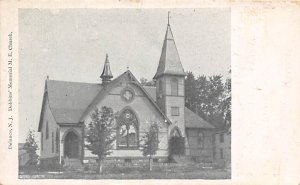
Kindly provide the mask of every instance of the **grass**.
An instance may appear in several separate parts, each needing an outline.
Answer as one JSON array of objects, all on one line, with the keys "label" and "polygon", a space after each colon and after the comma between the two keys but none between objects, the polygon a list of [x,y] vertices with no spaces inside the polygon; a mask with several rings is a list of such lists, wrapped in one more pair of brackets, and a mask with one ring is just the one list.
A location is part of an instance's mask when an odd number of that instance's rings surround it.
[{"label": "grass", "polygon": [[153,171],[149,171],[147,166],[128,166],[108,167],[104,168],[104,172],[101,174],[97,174],[93,171],[75,172],[66,171],[62,172],[37,172],[39,171],[28,173],[20,172],[19,177],[21,179],[231,179],[231,174],[230,170],[222,169],[206,169],[198,168],[194,166],[177,166],[172,165],[168,166],[164,165],[156,165],[153,167]]}]

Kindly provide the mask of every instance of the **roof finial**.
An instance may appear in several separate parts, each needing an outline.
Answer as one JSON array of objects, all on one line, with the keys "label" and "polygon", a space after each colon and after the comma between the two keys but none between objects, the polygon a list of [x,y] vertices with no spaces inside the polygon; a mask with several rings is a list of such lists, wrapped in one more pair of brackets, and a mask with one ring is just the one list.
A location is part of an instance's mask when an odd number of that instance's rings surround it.
[{"label": "roof finial", "polygon": [[49,80],[49,76],[48,74],[46,79]]},{"label": "roof finial", "polygon": [[127,70],[129,70],[129,66],[127,65],[126,69],[127,67]]},{"label": "roof finial", "polygon": [[111,73],[110,66],[108,58],[108,54],[106,52],[106,57],[104,65],[103,71],[100,77],[102,80],[103,85],[104,85],[112,80],[110,79],[113,78],[112,71]]},{"label": "roof finial", "polygon": [[168,11],[168,25],[171,25],[169,23],[170,15],[170,11]]}]

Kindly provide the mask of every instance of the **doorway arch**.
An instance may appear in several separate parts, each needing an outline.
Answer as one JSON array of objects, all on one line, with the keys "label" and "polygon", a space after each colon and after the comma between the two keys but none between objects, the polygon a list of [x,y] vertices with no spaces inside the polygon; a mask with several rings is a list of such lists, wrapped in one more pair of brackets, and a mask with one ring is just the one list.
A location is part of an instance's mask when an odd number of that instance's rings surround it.
[{"label": "doorway arch", "polygon": [[182,135],[180,130],[176,125],[171,131],[170,133],[171,137],[182,137]]},{"label": "doorway arch", "polygon": [[69,158],[79,158],[79,145],[80,141],[79,137],[75,132],[71,130],[65,135],[64,140],[64,157]]},{"label": "doorway arch", "polygon": [[169,146],[169,154],[172,155],[184,155],[185,153],[185,139],[182,135],[182,134],[180,130],[176,125],[171,131],[170,133]]}]

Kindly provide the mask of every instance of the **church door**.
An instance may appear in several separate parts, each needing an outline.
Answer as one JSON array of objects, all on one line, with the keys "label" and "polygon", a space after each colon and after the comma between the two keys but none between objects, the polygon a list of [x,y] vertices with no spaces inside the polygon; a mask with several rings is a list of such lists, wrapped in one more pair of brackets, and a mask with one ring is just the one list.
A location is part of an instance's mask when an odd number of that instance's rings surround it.
[{"label": "church door", "polygon": [[170,154],[179,155],[184,155],[185,153],[185,140],[180,131],[176,126],[171,132],[171,137],[169,143],[169,150]]},{"label": "church door", "polygon": [[68,158],[79,158],[79,139],[77,135],[73,132],[72,131],[68,133],[65,138],[64,145],[64,156]]}]

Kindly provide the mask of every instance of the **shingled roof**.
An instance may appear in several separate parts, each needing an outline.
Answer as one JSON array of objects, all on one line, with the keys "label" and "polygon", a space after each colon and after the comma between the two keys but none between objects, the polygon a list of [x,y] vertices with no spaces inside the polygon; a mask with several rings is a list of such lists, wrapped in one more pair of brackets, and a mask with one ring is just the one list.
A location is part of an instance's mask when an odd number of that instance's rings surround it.
[{"label": "shingled roof", "polygon": [[143,86],[143,87],[147,92],[153,99],[154,100],[156,101],[156,87],[150,86]]},{"label": "shingled roof", "polygon": [[185,127],[188,128],[204,128],[209,129],[216,128],[213,125],[206,121],[195,113],[186,107],[185,106],[184,112],[185,110]]},{"label": "shingled roof", "polygon": [[156,74],[155,73],[154,79],[156,79],[162,75],[164,74],[177,75],[185,76],[186,74],[182,66],[180,59],[175,43],[171,29],[169,24],[168,23],[161,54],[160,58],[159,63]]},{"label": "shingled roof", "polygon": [[[106,93],[122,79],[128,78],[132,78],[130,83],[136,84],[143,91],[150,101],[154,106],[162,115],[167,121],[167,123],[171,123],[170,121],[160,109],[153,98],[155,90],[155,88],[148,88],[144,89],[132,74],[129,70],[128,70],[106,85],[105,88],[100,84],[89,83],[71,82],[51,80],[46,80],[45,92],[44,97],[42,108],[43,113],[45,98],[48,98],[49,102],[50,109],[52,113],[54,118],[58,124],[69,124],[79,123],[88,110],[94,106],[98,99],[104,97]],[[38,130],[40,131],[42,122],[42,112],[41,114],[40,121]],[[151,94],[150,95],[148,89],[152,89]]]},{"label": "shingled roof", "polygon": [[41,128],[43,112],[45,104],[45,98],[48,98],[49,104],[50,109],[55,120],[58,124],[63,123],[78,123],[81,116],[87,108],[89,104],[93,101],[96,96],[102,89],[102,85],[98,84],[88,83],[73,82],[50,80],[46,80],[44,96],[39,126],[38,130],[40,131]]}]

